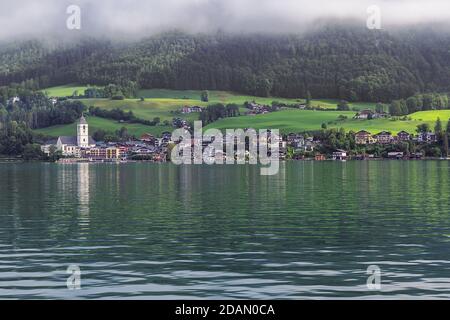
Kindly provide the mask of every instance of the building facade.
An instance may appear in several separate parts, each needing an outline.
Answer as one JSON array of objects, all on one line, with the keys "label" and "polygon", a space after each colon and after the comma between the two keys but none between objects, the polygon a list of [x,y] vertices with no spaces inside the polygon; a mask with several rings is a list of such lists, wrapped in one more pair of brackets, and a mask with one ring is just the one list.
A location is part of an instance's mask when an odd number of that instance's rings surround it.
[{"label": "building facade", "polygon": [[60,152],[63,156],[70,157],[80,158],[84,154],[84,150],[86,149],[95,147],[95,141],[89,135],[89,126],[83,115],[79,120],[77,124],[77,136],[59,136],[55,142],[50,142],[42,146],[41,145],[41,150],[48,155],[49,155],[52,146],[56,146],[56,150]]}]

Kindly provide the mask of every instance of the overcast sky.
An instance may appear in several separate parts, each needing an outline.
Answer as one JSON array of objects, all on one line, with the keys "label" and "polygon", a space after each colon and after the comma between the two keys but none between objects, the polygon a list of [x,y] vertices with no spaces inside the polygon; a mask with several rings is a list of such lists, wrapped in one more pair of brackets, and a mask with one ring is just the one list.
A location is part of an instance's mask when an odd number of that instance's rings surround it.
[{"label": "overcast sky", "polygon": [[0,40],[29,36],[44,36],[50,34],[67,34],[66,22],[68,15],[65,9],[71,4],[79,5],[81,9],[81,32],[93,35],[132,35],[141,36],[168,30],[179,29],[189,32],[214,32],[219,29],[230,32],[300,32],[313,24],[315,20],[332,18],[345,19],[350,18],[360,20],[363,28],[366,24],[368,6],[376,4],[381,8],[382,26],[386,27],[393,24],[415,24],[427,22],[443,22],[450,21],[450,0],[295,0],[37,0],[0,0]]}]

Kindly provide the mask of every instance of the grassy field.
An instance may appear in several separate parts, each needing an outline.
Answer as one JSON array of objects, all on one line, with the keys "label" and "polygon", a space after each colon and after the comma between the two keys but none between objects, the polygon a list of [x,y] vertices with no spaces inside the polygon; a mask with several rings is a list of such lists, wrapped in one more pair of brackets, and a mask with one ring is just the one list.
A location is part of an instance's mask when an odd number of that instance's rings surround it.
[{"label": "grassy field", "polygon": [[[267,98],[244,95],[223,91],[209,91],[209,104],[218,103],[222,103],[226,104],[231,103],[242,105],[247,101],[254,101],[258,103],[270,105],[274,101],[291,104],[296,103],[303,103],[305,99],[288,99],[272,97]],[[201,91],[189,90],[178,90],[156,89],[151,89],[149,90],[140,90],[138,94],[139,97],[143,97],[147,99],[168,99],[191,100],[195,101],[198,105],[200,102]]]},{"label": "grassy field", "polygon": [[[440,117],[445,127],[450,115],[450,110],[436,111],[428,111],[420,112],[410,115],[413,120],[395,120],[387,119],[359,120],[353,119],[355,112],[319,111],[297,110],[284,110],[264,115],[250,116],[244,116],[220,120],[207,126],[206,129],[212,128],[225,129],[244,128],[265,129],[280,129],[282,133],[301,132],[312,130],[320,130],[322,123],[326,123],[328,128],[342,128],[356,132],[360,130],[366,130],[374,134],[384,130],[390,131],[394,134],[403,130],[412,133],[416,133],[417,124],[428,123],[432,129],[438,116]],[[138,137],[144,133],[150,133],[158,136],[165,131],[171,131],[174,129],[169,126],[158,126],[154,127],[137,124],[124,124],[111,120],[94,117],[87,117],[91,133],[99,129],[112,132],[118,130],[122,127],[126,127],[130,133]],[[36,131],[44,134],[53,136],[66,135],[75,135],[76,131],[76,124],[55,126],[37,130]],[[345,120],[338,120],[339,115],[343,115],[349,117]]]},{"label": "grassy field", "polygon": [[[183,115],[174,113],[186,105],[196,105],[204,107],[209,104],[218,103],[233,103],[241,105],[241,113],[243,114],[247,111],[243,106],[244,102],[249,101],[256,101],[257,103],[270,105],[275,100],[286,104],[304,103],[304,99],[287,99],[271,97],[265,98],[236,94],[231,92],[217,91],[210,91],[210,101],[207,103],[200,101],[201,91],[189,90],[185,91],[176,90],[154,89],[150,90],[140,90],[138,96],[146,98],[144,102],[139,99],[114,100],[106,99],[83,99],[81,100],[85,105],[99,107],[105,109],[113,109],[118,108],[126,111],[131,110],[137,117],[148,120],[152,120],[158,116],[162,121],[166,120],[170,121],[175,117],[180,117],[190,121],[198,120],[198,114],[193,114]],[[74,85],[58,86],[44,90],[50,96],[60,97],[73,95],[74,90],[83,93],[87,86]],[[330,109],[336,109],[338,100],[323,99],[321,100],[313,100],[312,105],[315,106]],[[368,108],[373,109],[376,104],[366,103],[355,103],[350,105],[351,108],[367,109]]]},{"label": "grassy field", "polygon": [[[364,120],[354,120],[355,111],[342,112],[338,111],[316,111],[289,109],[264,115],[252,116],[246,116],[224,119],[208,126],[221,129],[234,128],[279,129],[285,133],[320,129],[322,124],[326,123],[328,128],[343,128],[354,131],[365,130],[375,133],[386,130],[396,133],[403,130],[414,134],[418,125],[425,122],[433,128],[436,120],[439,116],[445,126],[450,116],[450,110],[423,111],[410,115],[411,120],[406,121],[386,119]],[[174,113],[186,105],[206,106],[213,103],[235,103],[241,105],[246,101],[255,101],[261,104],[271,104],[274,100],[286,103],[304,103],[303,99],[292,99],[262,98],[221,91],[210,91],[210,101],[206,103],[200,101],[201,91],[184,91],[151,89],[153,90],[140,90],[139,97],[145,97],[144,101],[137,99],[128,99],[120,101],[105,99],[85,99],[81,101],[88,106],[94,106],[106,109],[118,108],[126,111],[131,110],[139,118],[151,120],[158,116],[162,121],[166,120],[170,121],[175,117],[181,117],[189,121],[197,120],[199,116],[197,113],[184,115]],[[162,132],[171,130],[173,128],[160,126],[153,127],[136,124],[121,124],[115,121],[92,117],[89,121],[91,126],[91,133],[100,128],[106,131],[115,131],[124,126],[128,128],[129,132],[137,136],[147,132],[158,135]],[[59,126],[38,130],[40,132],[55,136],[62,135],[75,135],[75,124],[63,126]],[[54,96],[71,95],[76,89],[81,93],[87,87],[79,86],[63,86],[51,88],[46,90]],[[312,102],[314,106],[330,109],[336,109],[338,100],[319,99]],[[360,109],[375,109],[375,103],[351,103],[349,107]],[[338,120],[339,115],[347,116],[346,120]],[[247,110],[241,106],[241,115]]]},{"label": "grassy field", "polygon": [[207,126],[207,128],[227,129],[236,128],[272,129],[280,129],[283,133],[296,132],[300,132],[310,130],[317,130],[321,128],[322,123],[326,123],[337,120],[339,115],[343,115],[349,117],[349,118],[354,116],[355,112],[318,111],[300,110],[296,110],[284,110],[264,115],[250,116],[244,116],[233,118],[229,118],[221,120]]},{"label": "grassy field", "polygon": [[[337,109],[337,106],[339,102],[339,100],[335,99],[313,99],[311,104],[315,107],[319,107],[327,109]],[[377,103],[363,102],[355,102],[353,103],[349,103],[349,106],[352,111],[355,110],[364,110],[366,109],[375,110],[376,104]]]},{"label": "grassy field", "polygon": [[195,113],[185,115],[181,114],[176,115],[170,112],[179,110],[186,105],[198,105],[202,106],[207,105],[193,100],[165,99],[150,99],[143,101],[135,99],[129,99],[117,101],[118,100],[100,99],[84,99],[80,100],[87,106],[94,106],[109,110],[117,108],[127,111],[132,111],[136,117],[148,120],[153,120],[153,118],[158,117],[163,121],[167,120],[171,121],[175,117],[180,117],[189,120],[197,120],[200,116]]},{"label": "grassy field", "polygon": [[[250,117],[245,117],[229,118],[218,121],[206,127],[219,129],[236,128],[273,129],[280,129],[282,133],[301,132],[311,130],[317,130],[321,128],[322,123],[326,123],[328,128],[343,128],[348,131],[352,130],[355,132],[362,130],[366,130],[374,134],[384,130],[390,131],[394,134],[403,130],[412,133],[416,133],[417,126],[422,123],[428,123],[432,129],[438,116],[440,117],[444,126],[450,117],[450,110],[434,111],[425,111],[416,113],[411,115],[412,120],[396,120],[386,119],[360,120],[352,119],[356,112],[320,111],[294,110],[285,110],[277,112]],[[339,114],[349,117],[346,120],[338,121]]]},{"label": "grassy field", "polygon": [[[291,99],[272,97],[259,97],[237,94],[237,93],[222,91],[209,91],[209,103],[222,103],[226,104],[231,103],[242,105],[246,102],[254,101],[261,104],[271,105],[273,101],[277,101],[281,103],[292,104],[305,103],[305,99],[298,98],[296,99]],[[139,97],[143,97],[147,99],[180,99],[185,100],[187,105],[193,101],[198,104],[200,103],[200,99],[201,91],[189,90],[184,91],[180,90],[154,89],[148,90],[140,90],[138,94]],[[312,106],[316,107],[320,107],[328,109],[336,109],[339,102],[339,100],[333,99],[312,99]],[[358,103],[349,103],[350,108],[356,108],[360,110],[367,109],[375,109],[375,103],[370,103],[360,102]]]},{"label": "grassy field", "polygon": [[[145,89],[139,91],[137,96],[146,98],[150,102],[160,105],[164,105],[168,107],[175,105],[199,105],[201,106],[208,105],[200,101],[201,91],[195,90],[180,90],[158,89]],[[223,91],[209,91],[209,103],[234,103],[242,105],[247,101],[254,101],[261,104],[269,105],[274,101],[288,104],[305,103],[305,99],[299,98],[292,99],[273,97],[258,97]],[[83,94],[86,89],[94,86],[71,84],[73,85],[67,85],[49,88],[42,90],[52,97],[67,97],[72,95],[77,90],[79,94]],[[312,99],[312,106],[330,109],[336,109],[337,105],[339,101],[334,99]],[[375,103],[367,103],[361,102],[359,103],[350,103],[350,108],[367,109],[375,109]]]},{"label": "grassy field", "polygon": [[78,91],[78,94],[84,94],[84,91],[90,87],[96,87],[94,86],[71,85],[66,85],[64,86],[60,86],[56,87],[48,88],[42,91],[47,93],[49,97],[65,97],[72,96],[75,91]]},{"label": "grassy field", "polygon": [[[91,134],[100,129],[104,130],[108,132],[115,132],[123,127],[127,128],[129,133],[139,138],[143,133],[150,133],[159,136],[162,132],[166,131],[170,131],[174,130],[170,127],[160,126],[156,126],[152,127],[139,124],[127,124],[119,123],[115,121],[96,117],[86,117],[86,119],[89,124],[89,130]],[[72,136],[76,135],[76,123],[71,124],[53,126],[47,128],[35,130],[36,132],[55,137],[60,136]]]},{"label": "grassy field", "polygon": [[434,110],[432,111],[421,111],[410,115],[411,118],[415,120],[431,122],[435,122],[437,120],[438,116],[445,126],[447,122],[450,118],[450,110]]}]

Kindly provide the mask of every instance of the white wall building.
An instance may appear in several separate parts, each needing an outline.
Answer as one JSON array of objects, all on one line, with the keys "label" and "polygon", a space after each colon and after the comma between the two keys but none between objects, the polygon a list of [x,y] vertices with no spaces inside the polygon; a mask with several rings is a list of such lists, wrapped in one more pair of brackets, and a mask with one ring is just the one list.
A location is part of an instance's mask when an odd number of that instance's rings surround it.
[{"label": "white wall building", "polygon": [[[56,145],[56,149],[61,152],[63,156],[76,157],[81,157],[81,150],[90,148],[95,147],[95,141],[89,135],[89,125],[83,115],[77,123],[77,136],[61,136],[57,138]],[[48,153],[50,149],[49,146],[54,144],[47,144],[43,146],[42,145],[41,150]]]}]

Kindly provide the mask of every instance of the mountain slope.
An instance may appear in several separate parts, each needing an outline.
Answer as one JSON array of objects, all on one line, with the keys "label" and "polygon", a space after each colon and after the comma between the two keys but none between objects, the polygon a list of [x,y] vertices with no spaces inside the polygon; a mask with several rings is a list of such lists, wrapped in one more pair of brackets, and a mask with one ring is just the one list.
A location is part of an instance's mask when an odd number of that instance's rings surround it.
[{"label": "mountain slope", "polygon": [[0,85],[32,79],[41,87],[74,83],[103,85],[135,80],[143,88],[193,89],[228,90],[259,96],[306,97],[308,90],[313,97],[368,101],[381,101],[388,102],[393,99],[408,97],[419,91],[450,91],[450,37],[446,34],[429,30],[385,32],[345,27],[327,27],[320,30],[302,35],[271,36],[267,35],[189,35],[173,32],[134,42],[123,43],[89,40],[47,52],[39,51],[24,63],[14,64],[14,60],[2,54],[0,60]]}]

